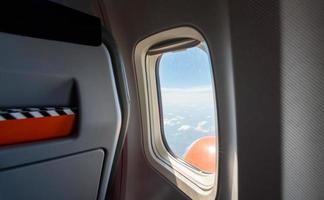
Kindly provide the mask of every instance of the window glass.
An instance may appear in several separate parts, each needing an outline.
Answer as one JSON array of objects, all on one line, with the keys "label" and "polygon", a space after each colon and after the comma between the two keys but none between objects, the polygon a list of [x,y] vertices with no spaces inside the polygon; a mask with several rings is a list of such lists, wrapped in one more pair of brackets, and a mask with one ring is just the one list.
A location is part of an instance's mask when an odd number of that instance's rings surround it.
[{"label": "window glass", "polygon": [[191,165],[205,172],[214,173],[216,168],[217,129],[217,125],[213,83],[211,62],[209,56],[206,46],[202,45],[190,48],[179,51],[163,53],[160,58],[157,73],[160,90],[161,115],[162,131],[165,145],[173,156],[183,159]]}]

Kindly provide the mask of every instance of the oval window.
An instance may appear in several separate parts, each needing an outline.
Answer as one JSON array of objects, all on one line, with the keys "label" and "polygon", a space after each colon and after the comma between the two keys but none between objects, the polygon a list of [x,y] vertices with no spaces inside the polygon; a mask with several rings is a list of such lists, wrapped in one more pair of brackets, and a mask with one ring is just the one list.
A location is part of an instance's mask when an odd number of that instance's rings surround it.
[{"label": "oval window", "polygon": [[162,53],[158,62],[157,77],[157,84],[159,88],[162,135],[164,140],[164,144],[172,155],[184,161],[194,168],[207,173],[215,173],[217,164],[216,162],[217,154],[217,124],[214,86],[212,72],[212,68],[207,48],[205,43],[201,43],[200,45],[193,47],[180,50]]}]

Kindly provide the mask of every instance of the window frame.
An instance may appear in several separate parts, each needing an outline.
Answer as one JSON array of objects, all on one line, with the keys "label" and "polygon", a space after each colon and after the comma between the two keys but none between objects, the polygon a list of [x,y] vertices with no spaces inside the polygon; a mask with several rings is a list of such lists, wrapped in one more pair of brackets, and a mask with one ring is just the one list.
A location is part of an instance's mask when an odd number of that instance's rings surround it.
[{"label": "window frame", "polygon": [[[208,45],[200,33],[191,27],[182,27],[161,32],[151,36],[138,43],[136,47],[134,56],[137,82],[139,91],[139,96],[141,111],[143,133],[142,137],[144,153],[146,158],[150,164],[170,181],[191,198],[203,200],[213,198],[215,198],[218,185],[219,159],[217,159],[216,172],[215,174],[208,174],[199,170],[195,169],[189,164],[171,154],[169,150],[167,149],[162,137],[164,137],[162,131],[161,117],[159,95],[157,83],[157,65],[161,54],[153,55],[148,54],[149,49],[155,44],[172,39],[190,38],[206,43],[208,49]],[[215,104],[215,110],[217,107],[215,85],[213,85]],[[218,115],[216,111],[215,115],[216,124],[217,126]],[[211,73],[213,81],[214,83],[214,74]],[[216,125],[215,130],[218,132],[218,128]],[[218,156],[218,148],[215,149]],[[211,62],[212,71],[214,70]]]}]

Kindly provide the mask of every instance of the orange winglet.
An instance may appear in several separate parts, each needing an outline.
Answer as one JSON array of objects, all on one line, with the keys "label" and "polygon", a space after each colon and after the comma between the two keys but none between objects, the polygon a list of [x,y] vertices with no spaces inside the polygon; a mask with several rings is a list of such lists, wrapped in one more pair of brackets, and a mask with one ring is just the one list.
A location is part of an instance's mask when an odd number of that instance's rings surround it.
[{"label": "orange winglet", "polygon": [[75,115],[63,115],[61,116],[53,116],[38,118],[18,119],[12,120],[0,121],[0,145],[4,145],[21,143],[42,140],[53,138],[63,137],[71,134],[75,123]]},{"label": "orange winglet", "polygon": [[211,173],[215,173],[216,167],[216,158],[217,154],[216,147],[217,142],[215,136],[205,136],[193,142],[191,146],[188,149],[184,156],[184,160],[188,163],[192,165],[205,172]]}]

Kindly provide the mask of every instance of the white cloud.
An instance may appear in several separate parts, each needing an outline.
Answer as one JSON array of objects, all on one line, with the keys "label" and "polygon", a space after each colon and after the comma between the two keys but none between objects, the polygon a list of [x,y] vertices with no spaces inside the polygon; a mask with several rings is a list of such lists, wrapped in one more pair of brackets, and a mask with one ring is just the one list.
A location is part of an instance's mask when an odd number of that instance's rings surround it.
[{"label": "white cloud", "polygon": [[197,107],[207,106],[209,108],[213,106],[214,104],[214,97],[212,87],[208,86],[200,86],[202,87],[182,88],[162,88],[162,101],[164,105],[175,106],[179,106],[183,107],[183,106],[192,108]]},{"label": "white cloud", "polygon": [[200,86],[202,87],[198,87],[184,88],[162,88],[162,91],[167,92],[190,92],[188,93],[196,92],[200,92],[198,93],[205,92],[212,92],[212,87],[210,86]]},{"label": "white cloud", "polygon": [[164,125],[167,126],[172,126],[181,124],[181,121],[184,120],[184,117],[177,115],[177,116],[170,118],[172,119],[165,118],[164,121]]},{"label": "white cloud", "polygon": [[208,121],[200,121],[199,123],[198,121],[198,126],[203,126],[208,123],[206,122]]},{"label": "white cloud", "polygon": [[164,121],[164,125],[167,126],[173,126],[180,123],[178,118],[174,117],[170,119],[165,118]]},{"label": "white cloud", "polygon": [[180,126],[177,130],[180,131],[185,131],[191,128],[191,126],[189,125],[184,125]]},{"label": "white cloud", "polygon": [[174,118],[180,119],[178,120],[183,120],[185,118],[183,117],[178,115]]},{"label": "white cloud", "polygon": [[198,121],[197,127],[196,125],[195,130],[206,133],[210,131],[208,128],[204,128],[204,127],[207,123],[207,121],[200,121],[199,123]]}]

